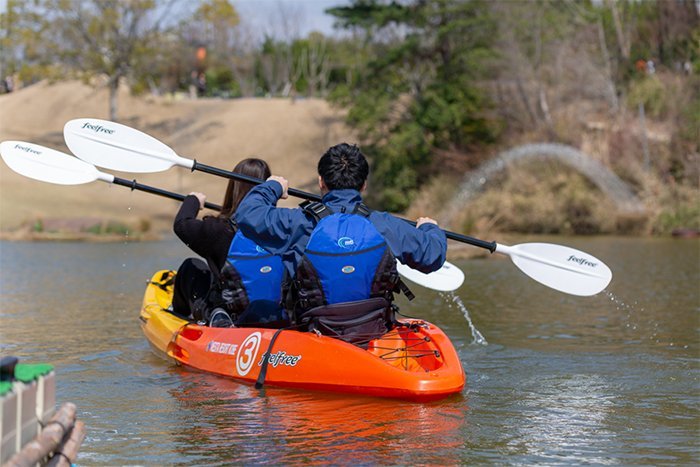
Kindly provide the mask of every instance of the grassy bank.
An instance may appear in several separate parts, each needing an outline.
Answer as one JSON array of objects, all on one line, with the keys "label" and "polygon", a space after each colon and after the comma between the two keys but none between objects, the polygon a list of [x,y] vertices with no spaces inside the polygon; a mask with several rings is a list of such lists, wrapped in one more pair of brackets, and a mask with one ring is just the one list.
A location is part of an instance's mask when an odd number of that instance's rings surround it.
[{"label": "grassy bank", "polygon": [[147,219],[139,219],[133,222],[127,223],[115,220],[107,220],[96,218],[38,218],[22,224],[16,228],[8,231],[0,231],[0,240],[19,241],[77,241],[100,242],[149,241],[161,239],[161,235],[151,230],[151,222]]},{"label": "grassy bank", "polygon": [[[452,227],[458,231],[475,233],[504,232],[535,234],[589,235],[594,234],[655,235],[669,235],[677,229],[689,229],[700,230],[700,201],[697,189],[683,185],[664,183],[650,176],[640,196],[645,208],[642,212],[634,213],[622,212],[585,177],[569,169],[541,163],[524,167],[515,167],[488,183],[489,188],[479,195],[470,199],[452,221]],[[439,211],[438,206],[444,206],[456,193],[455,188],[460,182],[454,177],[444,176],[434,181],[424,192],[423,201],[412,208],[414,213]]]}]

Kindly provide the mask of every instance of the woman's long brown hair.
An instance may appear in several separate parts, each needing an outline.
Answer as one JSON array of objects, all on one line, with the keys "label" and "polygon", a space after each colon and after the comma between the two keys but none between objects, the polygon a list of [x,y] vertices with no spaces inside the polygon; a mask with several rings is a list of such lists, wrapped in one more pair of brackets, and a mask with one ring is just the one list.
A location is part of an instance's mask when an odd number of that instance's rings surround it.
[{"label": "woman's long brown hair", "polygon": [[[231,179],[228,184],[222,205],[221,213],[217,217],[224,219],[228,219],[236,210],[241,201],[254,185],[249,183]],[[234,167],[233,172],[260,179],[265,180],[272,174],[267,163],[263,160],[255,158],[248,158],[241,161]]]}]

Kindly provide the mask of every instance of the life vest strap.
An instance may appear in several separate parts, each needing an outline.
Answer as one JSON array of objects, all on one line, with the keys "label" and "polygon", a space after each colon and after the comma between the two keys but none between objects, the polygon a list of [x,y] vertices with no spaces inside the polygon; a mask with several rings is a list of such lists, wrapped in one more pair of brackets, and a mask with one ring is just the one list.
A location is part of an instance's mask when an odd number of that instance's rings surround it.
[{"label": "life vest strap", "polygon": [[409,288],[401,278],[398,278],[397,283],[396,281],[396,286],[399,291],[404,294],[409,301],[412,301],[415,297],[415,296]]},{"label": "life vest strap", "polygon": [[263,387],[268,367],[269,362],[269,358],[272,352],[273,346],[279,335],[285,329],[281,328],[275,332],[265,353],[259,374],[254,386],[258,390]]},{"label": "life vest strap", "polygon": [[324,218],[334,213],[324,204],[320,202],[310,201],[305,201],[299,205],[302,210],[306,213],[310,215],[317,224],[322,218]]},{"label": "life vest strap", "polygon": [[[299,206],[303,211],[311,216],[314,220],[316,224],[323,218],[335,213],[330,208],[321,202],[313,201],[303,201]],[[361,215],[366,218],[370,215],[371,211],[363,202],[356,204],[351,213]]]},{"label": "life vest strap", "polygon": [[369,208],[363,203],[358,203],[355,207],[352,213],[361,215],[367,218],[368,218],[371,212]]}]

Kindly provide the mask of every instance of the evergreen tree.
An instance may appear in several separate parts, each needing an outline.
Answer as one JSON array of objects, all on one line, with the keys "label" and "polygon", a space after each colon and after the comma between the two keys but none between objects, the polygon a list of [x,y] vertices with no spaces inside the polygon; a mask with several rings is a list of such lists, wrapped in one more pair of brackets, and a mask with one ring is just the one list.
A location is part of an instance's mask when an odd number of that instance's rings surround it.
[{"label": "evergreen tree", "polygon": [[389,210],[401,210],[407,207],[419,186],[425,181],[441,154],[464,159],[470,148],[493,140],[494,124],[484,117],[489,104],[479,85],[493,52],[491,48],[495,27],[487,3],[476,0],[420,0],[388,3],[377,0],[356,0],[349,6],[330,9],[329,13],[336,16],[338,26],[362,32],[371,50],[369,59],[349,85],[340,87],[334,94],[336,102],[349,107],[348,121],[361,132],[364,149],[373,159],[372,183],[374,202]]}]

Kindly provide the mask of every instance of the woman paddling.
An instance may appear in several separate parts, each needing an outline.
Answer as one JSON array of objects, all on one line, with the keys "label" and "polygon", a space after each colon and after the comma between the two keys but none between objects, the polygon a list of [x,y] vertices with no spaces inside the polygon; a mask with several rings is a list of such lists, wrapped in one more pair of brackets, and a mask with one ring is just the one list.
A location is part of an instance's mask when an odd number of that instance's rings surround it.
[{"label": "woman paddling", "polygon": [[[228,184],[220,214],[197,219],[198,212],[203,209],[206,196],[198,192],[191,193],[185,199],[175,219],[173,229],[177,236],[193,251],[206,261],[196,258],[187,258],[179,268],[175,279],[172,311],[177,315],[197,321],[206,321],[218,326],[231,325],[252,303],[276,301],[278,292],[268,283],[275,277],[275,263],[265,264],[250,273],[236,266],[236,259],[243,255],[249,260],[253,256],[265,257],[271,256],[241,235],[236,235],[237,228],[231,219],[241,201],[254,185],[232,179]],[[268,164],[261,159],[249,158],[237,164],[233,172],[260,179],[267,179],[271,173]],[[264,271],[268,297],[245,289],[256,281],[257,277],[244,276]],[[228,290],[224,295],[222,299],[222,290]],[[246,260],[246,265],[255,263]]]}]

